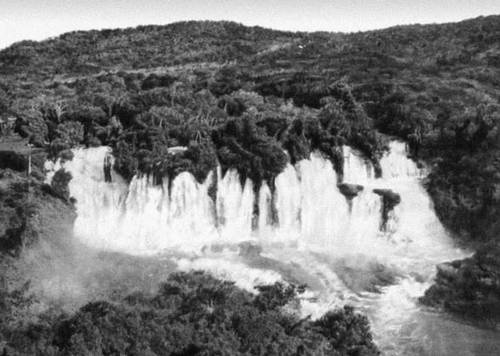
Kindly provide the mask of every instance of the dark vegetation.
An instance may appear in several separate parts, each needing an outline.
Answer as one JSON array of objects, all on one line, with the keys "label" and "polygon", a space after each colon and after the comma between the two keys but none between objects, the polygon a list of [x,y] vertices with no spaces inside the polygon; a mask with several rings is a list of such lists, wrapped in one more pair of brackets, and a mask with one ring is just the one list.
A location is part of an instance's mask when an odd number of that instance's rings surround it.
[{"label": "dark vegetation", "polygon": [[495,328],[500,318],[500,261],[498,257],[500,253],[498,245],[490,244],[483,247],[472,257],[439,265],[436,280],[436,284],[429,288],[421,299],[422,303],[432,306],[442,307],[472,321],[480,321],[483,326]]},{"label": "dark vegetation", "polygon": [[[348,144],[363,152],[380,174],[378,161],[385,148],[385,137],[392,136],[405,140],[410,146],[413,157],[426,163],[430,172],[426,185],[440,218],[448,229],[464,243],[477,247],[487,243],[497,246],[500,239],[500,16],[489,16],[453,24],[395,27],[383,30],[351,34],[281,32],[227,22],[186,22],[163,26],[143,26],[134,29],[74,32],[42,42],[23,41],[0,51],[0,116],[17,116],[16,131],[53,157],[68,157],[68,149],[76,145],[111,145],[116,159],[115,167],[127,180],[138,172],[155,175],[158,182],[166,175],[173,176],[184,170],[191,171],[200,182],[220,161],[223,169],[236,168],[242,176],[271,183],[289,159],[293,163],[308,156],[311,150],[319,150],[331,159],[340,176],[342,164],[341,145]],[[67,200],[64,184],[70,178],[60,175],[59,185],[49,191]],[[477,278],[478,270],[466,267],[483,259],[478,257],[462,263],[460,269]],[[174,155],[167,152],[167,147],[187,146],[186,152]],[[493,268],[499,268],[488,259],[484,262]],[[450,303],[444,303],[447,309],[457,311]],[[452,282],[459,290],[464,284]]]},{"label": "dark vegetation", "polygon": [[[10,183],[5,186],[0,188],[0,199],[1,203],[0,208],[0,252],[15,256],[19,253],[23,246],[29,244],[33,239],[33,235],[28,228],[28,217],[33,211],[33,204],[27,198],[27,193],[28,187],[27,182],[22,180],[13,179]],[[16,176],[9,171],[3,172],[2,180],[6,181]]]},{"label": "dark vegetation", "polygon": [[[172,274],[155,295],[135,293],[116,303],[102,301],[89,303],[71,315],[48,313],[31,322],[12,326],[8,317],[0,319],[0,331],[5,339],[3,355],[202,355],[379,355],[378,351],[372,340],[367,319],[349,307],[329,312],[316,321],[298,317],[282,308],[293,302],[302,288],[291,285],[278,284],[258,287],[260,294],[254,295],[237,288],[230,282],[217,280],[202,272]],[[29,302],[21,289],[10,293],[0,295],[0,301],[19,311]]]},{"label": "dark vegetation", "polygon": [[[72,223],[73,209],[66,201],[62,201],[59,192],[67,191],[67,182],[57,178],[50,186],[43,183],[44,175],[42,171],[46,155],[42,152],[32,152],[32,169],[31,176],[27,178],[26,171],[27,167],[26,163],[28,158],[23,151],[24,145],[17,151],[10,151],[10,159],[6,159],[6,154],[2,163],[4,167],[0,171],[0,260],[6,255],[17,256],[25,248],[33,245],[41,238],[51,238],[48,228],[39,226],[45,224],[50,225],[54,223],[62,228],[66,228]],[[63,220],[70,215],[69,224],[62,223],[59,219]],[[60,171],[58,175],[67,175],[65,171]],[[19,149],[18,145],[11,144],[12,148]],[[22,162],[21,168],[17,165]]]}]

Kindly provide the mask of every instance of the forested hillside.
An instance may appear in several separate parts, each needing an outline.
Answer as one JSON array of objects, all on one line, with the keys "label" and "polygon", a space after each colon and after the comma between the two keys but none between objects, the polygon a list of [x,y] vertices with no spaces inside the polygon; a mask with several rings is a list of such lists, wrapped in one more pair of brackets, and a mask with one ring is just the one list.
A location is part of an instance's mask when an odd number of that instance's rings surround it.
[{"label": "forested hillside", "polygon": [[[20,118],[18,128],[27,134],[33,131],[33,140],[40,146],[49,145],[53,153],[76,144],[113,144],[119,156],[133,155],[119,160],[119,170],[129,177],[137,167],[145,169],[162,155],[161,146],[149,141],[160,140],[172,145],[204,142],[203,138],[216,135],[211,144],[221,157],[235,149],[221,150],[228,145],[226,121],[247,122],[267,132],[259,136],[262,145],[272,145],[274,140],[285,146],[296,145],[292,134],[300,136],[302,126],[312,146],[336,146],[340,138],[347,139],[375,161],[380,146],[372,131],[398,136],[411,143],[416,155],[432,165],[429,188],[441,218],[456,234],[476,240],[494,238],[498,231],[499,176],[498,143],[500,60],[500,17],[492,16],[454,24],[396,27],[378,31],[350,34],[280,32],[226,22],[186,22],[163,26],[142,26],[134,29],[74,32],[39,43],[26,41],[14,45],[0,52],[0,111]],[[206,167],[213,165],[213,159],[199,157],[193,149],[187,160],[204,163],[193,168],[201,179]],[[330,126],[329,138],[312,137],[311,127],[317,125]],[[144,130],[145,138],[138,137],[132,148],[130,135],[136,135]],[[222,161],[236,165],[236,158],[228,154]],[[283,166],[283,157],[275,157],[279,164],[270,164],[278,170]],[[265,161],[262,176],[273,175]],[[189,130],[174,127],[189,125]],[[249,167],[240,167],[251,172],[256,171]],[[272,160],[265,152],[264,161]],[[248,143],[254,151],[257,145]]]},{"label": "forested hillside", "polygon": [[[143,26],[131,29],[74,32],[41,42],[24,41],[0,51],[0,116],[17,118],[15,131],[52,156],[71,159],[70,148],[79,145],[110,145],[116,158],[116,169],[128,180],[138,171],[154,175],[159,183],[162,177],[189,169],[200,182],[219,161],[223,168],[236,167],[243,177],[251,177],[257,184],[265,180],[271,183],[287,162],[286,148],[292,162],[305,158],[316,148],[329,157],[341,175],[342,163],[341,145],[348,144],[360,150],[377,167],[388,137],[398,137],[408,142],[413,156],[429,167],[429,175],[426,186],[433,199],[437,213],[447,228],[463,243],[479,248],[486,242],[497,244],[500,238],[500,49],[500,16],[489,16],[453,24],[402,26],[376,31],[349,34],[331,33],[291,33],[241,25],[229,22],[185,22],[162,26]],[[167,147],[187,146],[187,151],[179,155],[168,154]],[[498,288],[491,292],[498,298]]]}]

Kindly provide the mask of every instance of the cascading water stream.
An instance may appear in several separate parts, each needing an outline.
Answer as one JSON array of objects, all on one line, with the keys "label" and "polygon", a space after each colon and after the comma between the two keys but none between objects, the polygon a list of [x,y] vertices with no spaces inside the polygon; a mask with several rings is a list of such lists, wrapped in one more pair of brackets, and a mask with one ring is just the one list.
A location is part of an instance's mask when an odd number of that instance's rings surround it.
[{"label": "cascading water stream", "polygon": [[[463,252],[456,249],[434,213],[431,202],[420,182],[423,172],[408,158],[404,144],[392,141],[389,152],[381,160],[382,178],[375,178],[373,166],[354,150],[345,146],[343,183],[360,184],[365,188],[349,204],[337,187],[337,175],[330,161],[314,152],[309,159],[287,167],[275,180],[273,190],[264,182],[255,194],[253,182],[247,179],[242,186],[238,172],[229,169],[223,176],[220,169],[210,174],[202,184],[187,172],[179,174],[170,184],[166,178],[161,186],[155,186],[147,176],[135,176],[129,184],[113,171],[111,182],[105,182],[103,163],[111,149],[105,147],[74,150],[74,160],[62,164],[56,163],[52,169],[63,167],[71,173],[70,193],[76,200],[77,218],[74,228],[75,237],[91,247],[135,254],[170,254],[180,269],[206,269],[220,277],[235,280],[238,285],[251,289],[257,283],[271,283],[279,279],[309,284],[309,290],[302,302],[302,313],[318,316],[329,308],[350,303],[367,313],[372,322],[377,340],[384,351],[398,353],[408,338],[408,326],[421,316],[415,302],[432,280],[436,264],[463,256]],[[389,189],[401,196],[401,203],[390,212],[386,227],[382,229],[382,199],[372,189]],[[261,253],[244,253],[239,245],[246,240],[261,246]],[[207,192],[216,179],[215,203]],[[365,281],[356,280],[357,271],[362,271]],[[260,215],[253,217],[255,201]],[[378,283],[377,292],[367,287]],[[390,281],[381,284],[380,279]]]}]

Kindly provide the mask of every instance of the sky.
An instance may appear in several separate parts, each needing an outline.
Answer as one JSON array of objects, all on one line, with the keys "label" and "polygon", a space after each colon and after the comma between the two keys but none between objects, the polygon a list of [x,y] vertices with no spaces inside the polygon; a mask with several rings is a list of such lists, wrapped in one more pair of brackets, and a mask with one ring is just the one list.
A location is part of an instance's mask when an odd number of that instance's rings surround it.
[{"label": "sky", "polygon": [[483,15],[500,14],[500,0],[308,0],[304,1],[292,0],[77,0],[0,0],[0,49],[20,40],[40,40],[55,36],[69,31],[110,28],[120,28],[148,24],[164,24],[185,20],[230,20],[249,25],[257,25],[277,29],[297,31],[335,31],[350,32],[381,28],[402,24],[451,22]]}]

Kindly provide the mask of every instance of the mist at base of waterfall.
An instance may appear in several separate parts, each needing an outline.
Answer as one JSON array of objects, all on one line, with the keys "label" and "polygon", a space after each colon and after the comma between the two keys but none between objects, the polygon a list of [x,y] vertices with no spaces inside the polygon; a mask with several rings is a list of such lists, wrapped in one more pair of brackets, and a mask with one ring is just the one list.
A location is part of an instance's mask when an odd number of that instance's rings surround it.
[{"label": "mist at base of waterfall", "polygon": [[[465,256],[464,252],[456,248],[434,213],[431,202],[421,184],[424,173],[408,158],[404,143],[392,142],[390,151],[381,161],[383,176],[375,179],[373,167],[356,152],[345,146],[343,182],[364,185],[363,191],[349,204],[337,188],[337,175],[329,161],[317,153],[293,166],[289,165],[276,179],[274,193],[265,182],[257,192],[249,179],[242,186],[237,171],[231,170],[224,175],[218,170],[200,184],[187,172],[180,174],[170,184],[166,178],[163,186],[155,186],[147,176],[136,176],[129,185],[113,171],[112,182],[104,182],[103,162],[110,148],[76,149],[74,160],[61,165],[73,175],[70,185],[71,195],[76,198],[77,219],[74,228],[75,240],[74,257],[56,259],[59,263],[41,279],[43,292],[68,301],[94,300],[106,294],[153,290],[173,270],[205,270],[220,278],[234,281],[237,286],[253,292],[256,285],[269,284],[279,281],[308,285],[307,291],[300,298],[299,313],[317,318],[329,309],[350,304],[369,317],[377,344],[385,354],[455,355],[457,349],[464,355],[486,355],[488,350],[482,343],[499,347],[489,331],[473,328],[424,309],[416,301],[431,284],[436,264]],[[389,189],[401,195],[401,203],[390,213],[388,222],[382,227],[382,199],[372,191],[376,188]],[[207,192],[212,183],[217,187],[216,201],[212,201]],[[254,215],[254,204],[258,205],[259,216]],[[58,161],[53,169],[62,167]]]}]

